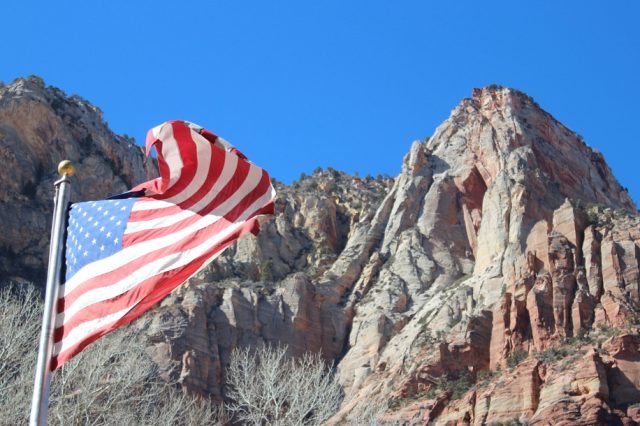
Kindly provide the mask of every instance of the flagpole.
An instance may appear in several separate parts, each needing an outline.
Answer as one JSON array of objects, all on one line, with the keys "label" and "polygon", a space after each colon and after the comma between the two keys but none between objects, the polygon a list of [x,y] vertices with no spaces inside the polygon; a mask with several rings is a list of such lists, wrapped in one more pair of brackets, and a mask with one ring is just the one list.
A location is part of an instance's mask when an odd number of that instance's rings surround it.
[{"label": "flagpole", "polygon": [[55,312],[55,304],[58,298],[58,289],[61,283],[61,267],[63,247],[64,231],[66,223],[66,213],[69,200],[69,177],[75,175],[75,169],[70,161],[64,160],[58,166],[58,172],[62,178],[54,183],[56,190],[54,201],[54,214],[52,224],[44,310],[36,369],[30,419],[30,426],[42,426],[46,425],[49,395],[51,347]]}]

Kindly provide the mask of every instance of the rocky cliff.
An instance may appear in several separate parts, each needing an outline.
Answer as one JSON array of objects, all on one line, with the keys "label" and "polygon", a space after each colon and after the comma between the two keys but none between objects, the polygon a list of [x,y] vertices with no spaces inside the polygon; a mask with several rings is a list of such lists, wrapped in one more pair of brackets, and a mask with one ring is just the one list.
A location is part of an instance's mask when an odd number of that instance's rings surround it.
[{"label": "rocky cliff", "polygon": [[79,176],[72,178],[71,200],[96,199],[125,191],[133,184],[157,176],[156,167],[130,137],[114,135],[104,121],[101,110],[77,96],[67,96],[57,88],[45,86],[39,77],[24,78],[7,85],[0,84],[0,161],[3,166],[0,170],[0,271],[4,280],[20,281],[25,279],[40,282],[44,280],[48,250],[53,193],[53,183],[57,178],[57,164],[65,158],[74,162]]},{"label": "rocky cliff", "polygon": [[[640,221],[635,207],[600,155],[521,92],[495,86],[474,90],[472,97],[462,101],[429,140],[414,142],[404,160],[401,173],[395,178],[357,178],[332,170],[317,171],[290,186],[279,184],[276,216],[264,220],[259,237],[245,236],[200,274],[172,294],[137,324],[148,335],[149,349],[165,375],[177,379],[189,390],[221,397],[225,365],[234,346],[286,343],[292,356],[314,350],[335,363],[347,397],[334,422],[350,422],[364,406],[376,403],[387,408],[384,419],[410,424],[482,424],[520,422],[535,424],[632,424],[640,419],[639,285]],[[0,89],[0,135],[3,164],[17,164],[0,173],[10,189],[2,193],[1,265],[5,276],[37,277],[46,245],[46,220],[54,165],[65,156],[88,167],[77,197],[90,198],[125,189],[131,183],[145,180],[153,169],[130,140],[109,133],[96,108],[77,98],[68,98],[36,79],[26,79]]]}]

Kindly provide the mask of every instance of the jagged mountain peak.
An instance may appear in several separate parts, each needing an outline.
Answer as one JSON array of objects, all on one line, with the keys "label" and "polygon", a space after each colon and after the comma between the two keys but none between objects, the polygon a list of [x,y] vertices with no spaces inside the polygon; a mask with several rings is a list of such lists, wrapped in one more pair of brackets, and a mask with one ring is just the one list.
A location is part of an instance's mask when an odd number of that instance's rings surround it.
[{"label": "jagged mountain peak", "polygon": [[[431,166],[436,174],[447,172],[447,176],[455,176],[459,179],[465,179],[465,175],[479,174],[485,186],[489,187],[501,174],[540,192],[548,192],[544,189],[556,185],[561,198],[555,202],[562,202],[565,197],[587,204],[602,204],[635,212],[636,208],[627,191],[617,182],[601,153],[587,146],[579,135],[569,129],[544,110],[529,96],[522,92],[505,87],[489,86],[482,89],[474,89],[472,97],[464,99],[452,112],[449,118],[439,126],[434,134],[425,144],[423,150],[432,157]],[[412,151],[420,148],[414,145]]]},{"label": "jagged mountain peak", "polygon": [[[613,176],[602,155],[585,145],[581,138],[540,108],[529,96],[512,89],[491,86],[473,91],[473,96],[462,101],[428,141],[414,142],[390,193],[379,210],[379,221],[384,224],[381,247],[373,249],[370,264],[376,269],[360,277],[355,288],[366,294],[359,302],[350,328],[358,333],[339,365],[344,386],[357,396],[351,401],[361,401],[379,389],[394,390],[410,411],[417,408],[409,401],[427,390],[435,391],[443,380],[467,380],[479,371],[502,369],[513,354],[528,354],[548,348],[568,337],[598,332],[596,324],[624,323],[624,317],[637,309],[640,234],[634,224],[638,220],[624,218],[636,212],[634,203]],[[498,404],[486,406],[471,405],[470,412],[457,403],[441,417],[447,395],[440,386],[442,400],[431,408],[419,410],[421,421],[449,421],[473,418],[475,410],[481,422],[504,421],[509,414]],[[521,418],[545,421],[550,414],[548,402],[537,404],[544,395],[544,379],[536,375],[533,383],[511,382],[513,386],[533,387],[532,403]],[[602,205],[618,212],[620,219],[602,226],[599,214]],[[603,415],[615,404],[595,399],[589,416]],[[588,369],[601,369],[600,359],[583,360]],[[489,397],[502,398],[496,389],[487,391]],[[400,416],[405,419],[416,413],[411,411]],[[397,387],[398,377],[405,377],[404,383]],[[630,288],[621,276],[629,276]]]}]

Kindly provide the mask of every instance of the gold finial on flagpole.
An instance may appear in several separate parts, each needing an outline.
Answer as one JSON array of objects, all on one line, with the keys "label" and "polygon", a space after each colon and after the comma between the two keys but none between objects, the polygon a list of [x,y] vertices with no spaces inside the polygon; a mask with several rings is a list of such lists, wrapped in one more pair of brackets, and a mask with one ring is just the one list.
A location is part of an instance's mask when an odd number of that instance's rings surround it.
[{"label": "gold finial on flagpole", "polygon": [[75,168],[70,160],[64,160],[59,163],[58,168],[58,173],[62,176],[68,176],[70,177],[75,175]]}]

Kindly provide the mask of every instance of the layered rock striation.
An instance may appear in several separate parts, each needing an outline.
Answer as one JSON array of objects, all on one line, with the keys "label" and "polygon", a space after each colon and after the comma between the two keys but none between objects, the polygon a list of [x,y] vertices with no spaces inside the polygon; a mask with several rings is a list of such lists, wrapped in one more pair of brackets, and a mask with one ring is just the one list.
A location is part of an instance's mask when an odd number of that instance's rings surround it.
[{"label": "layered rock striation", "polygon": [[[413,143],[397,178],[358,178],[332,170],[318,170],[290,186],[279,184],[275,216],[263,220],[261,234],[242,238],[211,265],[173,293],[136,325],[148,335],[149,349],[164,375],[180,382],[187,390],[224,398],[224,370],[234,347],[285,344],[293,357],[308,351],[319,352],[336,366],[346,400],[333,422],[354,422],[363,406],[378,403],[386,409],[385,419],[408,424],[484,424],[518,422],[534,424],[634,424],[640,417],[639,287],[640,261],[640,217],[626,190],[619,185],[601,155],[519,91],[495,86],[475,90],[427,140]],[[27,170],[3,196],[23,210],[1,210],[3,227],[20,228],[31,244],[14,244],[8,230],[0,240],[5,277],[41,269],[46,221],[52,174],[47,174],[62,157],[97,170],[76,196],[84,198],[125,189],[129,184],[147,179],[153,169],[130,140],[110,134],[96,108],[77,98],[68,98],[36,79],[24,79],[0,89],[0,128],[4,155]],[[33,214],[34,221],[17,224],[12,216]],[[35,212],[25,191],[39,196]],[[45,156],[43,143],[52,148]]]}]

